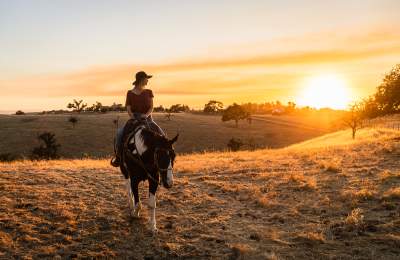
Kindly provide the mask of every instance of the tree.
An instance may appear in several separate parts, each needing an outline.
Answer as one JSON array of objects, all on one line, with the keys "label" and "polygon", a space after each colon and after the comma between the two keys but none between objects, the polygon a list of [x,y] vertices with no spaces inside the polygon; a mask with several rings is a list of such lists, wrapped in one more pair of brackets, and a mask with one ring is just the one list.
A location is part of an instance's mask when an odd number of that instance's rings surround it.
[{"label": "tree", "polygon": [[227,121],[234,120],[235,122],[236,127],[238,127],[238,121],[243,119],[247,119],[250,115],[243,107],[235,103],[232,105],[228,106],[228,108],[223,111],[222,120],[223,122]]},{"label": "tree", "polygon": [[356,134],[357,130],[361,128],[363,119],[362,114],[363,109],[362,104],[363,103],[353,103],[350,107],[348,113],[344,116],[343,120],[344,124],[352,129],[352,138],[355,139]]},{"label": "tree", "polygon": [[48,159],[46,160],[58,158],[58,149],[60,145],[56,143],[55,134],[50,132],[45,132],[37,136],[39,142],[41,142],[45,144],[40,144],[40,146],[33,149],[32,154],[32,158],[35,159]]},{"label": "tree", "polygon": [[74,109],[72,110],[79,113],[82,112],[85,107],[87,107],[87,104],[82,102],[84,101],[82,100],[80,100],[78,101],[74,99],[72,103],[68,103],[67,108],[72,109]]},{"label": "tree", "polygon": [[379,109],[385,114],[397,113],[400,112],[400,64],[398,64],[387,74],[386,74],[380,86],[378,86],[377,91],[375,95],[375,100],[378,105]]},{"label": "tree", "polygon": [[169,112],[174,113],[184,112],[188,112],[190,109],[187,105],[175,104],[176,105],[172,105],[169,109]]},{"label": "tree", "polygon": [[102,103],[101,103],[97,101],[96,102],[95,104],[92,104],[92,106],[87,108],[87,111],[96,112],[100,112],[102,107]]},{"label": "tree", "polygon": [[78,117],[72,116],[68,118],[68,122],[72,123],[73,128],[75,128],[75,125],[78,123],[79,119],[77,118]]},{"label": "tree", "polygon": [[205,113],[215,114],[220,112],[223,111],[223,103],[219,101],[214,100],[210,100],[207,104],[205,104],[203,111]]},{"label": "tree", "polygon": [[379,106],[375,100],[375,98],[374,97],[370,97],[368,98],[363,100],[362,103],[362,117],[365,118],[374,118],[380,116],[382,113],[379,108]]},{"label": "tree", "polygon": [[153,110],[155,112],[164,112],[165,110],[165,109],[161,104],[160,106],[154,107]]}]

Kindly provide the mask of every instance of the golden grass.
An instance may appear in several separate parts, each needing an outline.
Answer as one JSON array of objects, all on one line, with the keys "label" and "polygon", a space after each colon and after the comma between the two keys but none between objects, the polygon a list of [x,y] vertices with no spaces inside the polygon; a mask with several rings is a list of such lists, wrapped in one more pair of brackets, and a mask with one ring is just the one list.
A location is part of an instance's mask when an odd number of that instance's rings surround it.
[{"label": "golden grass", "polygon": [[[317,148],[290,148],[275,150],[200,153],[178,156],[176,164],[175,185],[169,192],[161,188],[157,195],[158,201],[157,215],[159,231],[156,237],[152,236],[147,227],[147,210],[143,211],[143,217],[136,221],[129,217],[123,178],[118,170],[110,167],[107,160],[59,160],[44,162],[23,161],[0,164],[0,258],[139,258],[152,257],[157,258],[314,259],[372,259],[377,258],[394,259],[400,254],[398,222],[400,207],[399,168],[400,132],[378,129],[365,129],[368,139],[358,142],[341,143],[337,146]],[[147,195],[145,183],[141,188],[144,207]],[[340,169],[340,172],[329,170],[329,167]],[[335,135],[331,142],[335,142],[339,136]]]},{"label": "golden grass", "polygon": [[[180,138],[176,145],[177,153],[186,153],[219,150],[226,150],[228,141],[233,137],[240,138],[244,143],[254,142],[258,148],[273,147],[283,147],[291,144],[309,139],[327,132],[325,129],[320,131],[314,127],[322,127],[318,120],[308,120],[307,124],[312,128],[305,128],[299,123],[302,119],[294,116],[276,117],[269,116],[268,119],[255,119],[250,126],[246,121],[241,121],[238,128],[234,128],[234,122],[221,122],[221,116],[213,116],[181,113],[173,115],[172,120],[168,121],[163,113],[154,113],[154,119],[166,132],[171,138],[179,131]],[[80,119],[75,128],[67,120],[71,115],[42,115],[8,116],[0,115],[0,125],[5,127],[0,128],[0,154],[5,153],[28,156],[34,147],[38,146],[37,134],[46,131],[54,132],[58,143],[61,144],[60,155],[65,158],[72,158],[101,157],[110,156],[113,152],[112,144],[115,131],[113,121],[119,116],[121,126],[127,119],[127,113],[109,113],[105,114],[85,114],[75,115]],[[248,145],[242,148],[251,149]]]},{"label": "golden grass", "polygon": [[388,199],[400,199],[400,187],[395,187],[397,188],[392,188],[386,191],[384,194],[383,198]]}]

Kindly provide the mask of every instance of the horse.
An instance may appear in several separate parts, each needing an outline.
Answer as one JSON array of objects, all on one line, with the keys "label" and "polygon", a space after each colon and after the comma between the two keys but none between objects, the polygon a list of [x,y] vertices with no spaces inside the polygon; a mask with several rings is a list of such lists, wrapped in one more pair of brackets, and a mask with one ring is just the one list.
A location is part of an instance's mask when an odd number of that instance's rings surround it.
[{"label": "horse", "polygon": [[126,180],[126,186],[131,217],[139,218],[142,207],[140,200],[138,188],[140,182],[148,180],[149,184],[149,195],[148,204],[150,220],[149,218],[150,229],[153,233],[157,231],[155,214],[156,204],[156,194],[159,184],[162,184],[166,189],[170,189],[173,185],[173,168],[176,155],[174,150],[173,145],[178,139],[179,133],[174,138],[170,139],[151,130],[144,125],[139,123],[124,137],[124,141],[121,159],[120,169]]}]

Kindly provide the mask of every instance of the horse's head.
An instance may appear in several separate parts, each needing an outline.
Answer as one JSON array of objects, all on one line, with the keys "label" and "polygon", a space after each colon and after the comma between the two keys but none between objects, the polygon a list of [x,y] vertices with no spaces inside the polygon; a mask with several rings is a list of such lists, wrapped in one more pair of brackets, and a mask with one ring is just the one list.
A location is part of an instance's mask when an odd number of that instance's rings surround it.
[{"label": "horse's head", "polygon": [[172,187],[173,183],[173,169],[175,157],[175,152],[173,148],[173,144],[177,141],[179,134],[178,134],[172,139],[163,138],[162,141],[157,144],[154,151],[155,163],[160,173],[163,186],[168,189]]}]

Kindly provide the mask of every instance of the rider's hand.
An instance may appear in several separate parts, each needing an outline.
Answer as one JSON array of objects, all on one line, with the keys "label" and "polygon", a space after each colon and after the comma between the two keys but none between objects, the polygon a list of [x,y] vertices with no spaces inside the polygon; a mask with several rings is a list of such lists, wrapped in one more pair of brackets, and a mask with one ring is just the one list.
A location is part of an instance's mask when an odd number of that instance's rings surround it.
[{"label": "rider's hand", "polygon": [[148,118],[147,117],[147,115],[145,114],[141,114],[141,118],[144,119]]}]

